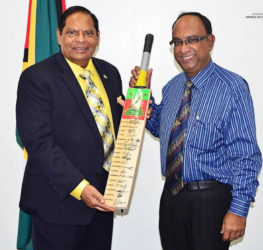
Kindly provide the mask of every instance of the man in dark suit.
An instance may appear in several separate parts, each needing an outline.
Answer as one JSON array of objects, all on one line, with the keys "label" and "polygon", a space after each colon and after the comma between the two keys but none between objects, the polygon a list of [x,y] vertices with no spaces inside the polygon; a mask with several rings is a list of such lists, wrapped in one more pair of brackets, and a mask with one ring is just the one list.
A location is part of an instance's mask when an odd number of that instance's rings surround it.
[{"label": "man in dark suit", "polygon": [[109,161],[108,156],[105,152],[105,139],[101,131],[96,109],[88,98],[90,94],[88,87],[86,72],[90,74],[90,81],[96,86],[99,102],[104,104],[104,115],[107,119],[107,130],[113,139],[112,147],[117,134],[123,107],[117,101],[118,97],[123,97],[121,79],[118,70],[112,65],[107,62],[92,57],[99,43],[99,32],[98,21],[95,15],[85,8],[76,6],[66,10],[60,18],[57,33],[58,42],[61,47],[61,52],[29,68],[22,73],[19,81],[16,114],[17,112],[17,127],[23,143],[28,153],[28,160],[25,171],[22,188],[20,204],[21,209],[32,215],[33,227],[32,233],[34,250],[74,250],[95,249],[104,250],[111,248],[111,244],[114,209],[106,204],[103,195],[107,179],[108,173],[105,169],[110,169],[106,165]]}]

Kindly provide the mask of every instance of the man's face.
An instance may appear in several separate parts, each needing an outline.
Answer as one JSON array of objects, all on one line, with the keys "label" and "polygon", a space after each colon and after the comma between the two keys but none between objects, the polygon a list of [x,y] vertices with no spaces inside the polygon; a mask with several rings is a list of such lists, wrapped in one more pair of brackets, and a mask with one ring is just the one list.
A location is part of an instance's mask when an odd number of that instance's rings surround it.
[{"label": "man's face", "polygon": [[97,35],[91,16],[86,13],[80,12],[76,12],[67,17],[65,24],[65,26],[62,31],[62,35],[57,29],[57,37],[58,43],[61,47],[61,51],[64,56],[72,62],[84,68],[86,67],[90,59],[95,51],[99,43],[99,32]]},{"label": "man's face", "polygon": [[[207,66],[210,60],[210,52],[213,47],[215,37],[212,35],[207,36],[209,37],[194,44],[185,44],[179,45],[174,47],[174,57],[185,73],[187,73],[188,77],[191,78],[194,76],[205,67]],[[196,16],[187,15],[180,18],[176,23],[173,29],[172,35],[173,39],[183,41],[192,38],[198,38],[206,35],[206,31],[204,26],[200,18]]]}]

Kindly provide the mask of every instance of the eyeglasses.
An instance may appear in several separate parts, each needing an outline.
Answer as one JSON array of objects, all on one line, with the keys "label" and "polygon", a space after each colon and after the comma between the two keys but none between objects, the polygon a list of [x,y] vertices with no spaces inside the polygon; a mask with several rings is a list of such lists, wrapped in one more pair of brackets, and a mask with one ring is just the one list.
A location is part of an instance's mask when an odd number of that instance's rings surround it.
[{"label": "eyeglasses", "polygon": [[204,35],[206,36],[196,37],[190,38],[183,41],[182,40],[178,40],[173,38],[169,43],[171,46],[176,47],[182,46],[183,44],[187,45],[191,44],[190,45],[196,44],[201,41],[209,37],[207,36],[209,35]]}]

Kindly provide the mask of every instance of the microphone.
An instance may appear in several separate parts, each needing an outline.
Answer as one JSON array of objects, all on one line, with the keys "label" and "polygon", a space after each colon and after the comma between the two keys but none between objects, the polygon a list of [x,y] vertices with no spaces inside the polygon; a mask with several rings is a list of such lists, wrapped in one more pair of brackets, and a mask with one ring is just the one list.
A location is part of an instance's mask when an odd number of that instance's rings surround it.
[{"label": "microphone", "polygon": [[143,54],[141,62],[140,71],[135,87],[136,88],[145,88],[146,86],[146,82],[147,72],[149,64],[151,50],[154,37],[152,34],[147,34],[145,37],[145,41],[144,45]]}]

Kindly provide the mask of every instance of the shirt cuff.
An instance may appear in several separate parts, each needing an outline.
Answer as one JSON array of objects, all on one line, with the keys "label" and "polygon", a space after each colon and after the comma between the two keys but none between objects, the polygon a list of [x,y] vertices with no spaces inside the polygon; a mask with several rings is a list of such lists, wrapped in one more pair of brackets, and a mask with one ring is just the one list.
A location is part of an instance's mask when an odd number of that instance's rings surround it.
[{"label": "shirt cuff", "polygon": [[233,197],[232,200],[229,211],[234,214],[238,215],[242,217],[247,217],[249,208],[250,206],[250,201],[245,201],[240,199],[236,197]]},{"label": "shirt cuff", "polygon": [[81,196],[82,192],[86,186],[87,185],[90,183],[86,180],[84,178],[80,183],[70,194],[70,195],[79,200],[81,200]]}]

